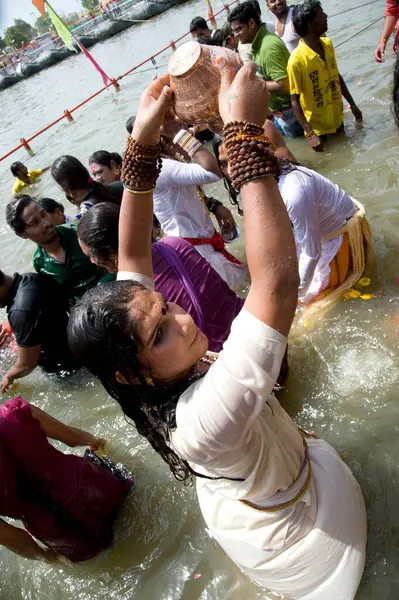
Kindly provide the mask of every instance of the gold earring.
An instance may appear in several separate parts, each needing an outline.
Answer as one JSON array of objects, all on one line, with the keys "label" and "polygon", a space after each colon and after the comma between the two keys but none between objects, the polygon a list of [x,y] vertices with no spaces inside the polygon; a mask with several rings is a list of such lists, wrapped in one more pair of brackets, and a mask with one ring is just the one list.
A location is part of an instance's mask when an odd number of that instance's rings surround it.
[{"label": "gold earring", "polygon": [[152,377],[147,377],[145,378],[147,385],[152,386],[154,386],[154,383]]}]

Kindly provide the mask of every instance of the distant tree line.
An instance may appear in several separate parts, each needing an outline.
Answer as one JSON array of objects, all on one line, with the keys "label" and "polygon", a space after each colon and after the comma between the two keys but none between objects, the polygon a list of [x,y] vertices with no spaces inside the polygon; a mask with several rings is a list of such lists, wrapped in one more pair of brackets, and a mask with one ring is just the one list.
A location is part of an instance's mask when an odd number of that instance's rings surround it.
[{"label": "distant tree line", "polygon": [[[36,20],[33,26],[21,19],[14,19],[14,24],[6,29],[4,33],[4,37],[0,37],[0,50],[4,49],[7,46],[12,46],[18,48],[24,44],[28,44],[32,39],[38,35],[43,34],[53,29],[52,23],[48,16],[44,18],[40,16]],[[81,0],[81,3],[84,9],[90,12],[92,12],[99,8],[99,0]],[[74,25],[79,19],[79,15],[75,11],[66,15],[60,13],[60,17],[64,20],[67,25]]]}]

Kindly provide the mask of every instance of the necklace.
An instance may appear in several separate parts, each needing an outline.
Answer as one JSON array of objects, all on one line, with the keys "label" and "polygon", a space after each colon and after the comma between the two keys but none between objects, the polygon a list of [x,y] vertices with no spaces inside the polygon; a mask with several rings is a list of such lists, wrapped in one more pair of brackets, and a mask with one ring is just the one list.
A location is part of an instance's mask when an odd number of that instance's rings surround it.
[{"label": "necklace", "polygon": [[218,356],[216,355],[206,354],[200,359],[200,363],[201,362],[208,365],[212,365],[217,360]]},{"label": "necklace", "polygon": [[206,371],[203,369],[201,369],[199,363],[202,363],[206,365],[210,366],[216,362],[218,355],[215,353],[208,353],[200,358],[199,362],[197,362],[188,378],[189,382],[191,383],[202,377]]}]

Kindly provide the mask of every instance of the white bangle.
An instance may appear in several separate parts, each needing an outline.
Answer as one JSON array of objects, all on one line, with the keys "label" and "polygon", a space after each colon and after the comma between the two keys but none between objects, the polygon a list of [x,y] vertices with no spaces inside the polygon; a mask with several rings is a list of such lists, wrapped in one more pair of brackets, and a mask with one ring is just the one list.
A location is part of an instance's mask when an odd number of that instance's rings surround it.
[{"label": "white bangle", "polygon": [[190,158],[192,158],[196,152],[200,149],[202,145],[189,131],[182,129],[177,133],[173,139],[173,142],[179,145],[189,154]]}]

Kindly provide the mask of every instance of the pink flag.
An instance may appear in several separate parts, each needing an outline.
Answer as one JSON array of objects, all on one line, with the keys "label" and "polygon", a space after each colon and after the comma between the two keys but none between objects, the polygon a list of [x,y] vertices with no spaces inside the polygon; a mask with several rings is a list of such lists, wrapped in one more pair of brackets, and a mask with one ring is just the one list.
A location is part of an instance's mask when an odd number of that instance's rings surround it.
[{"label": "pink flag", "polygon": [[78,42],[81,50],[101,75],[105,86],[107,86],[110,82],[111,84],[111,80],[89,52],[80,42]]}]

